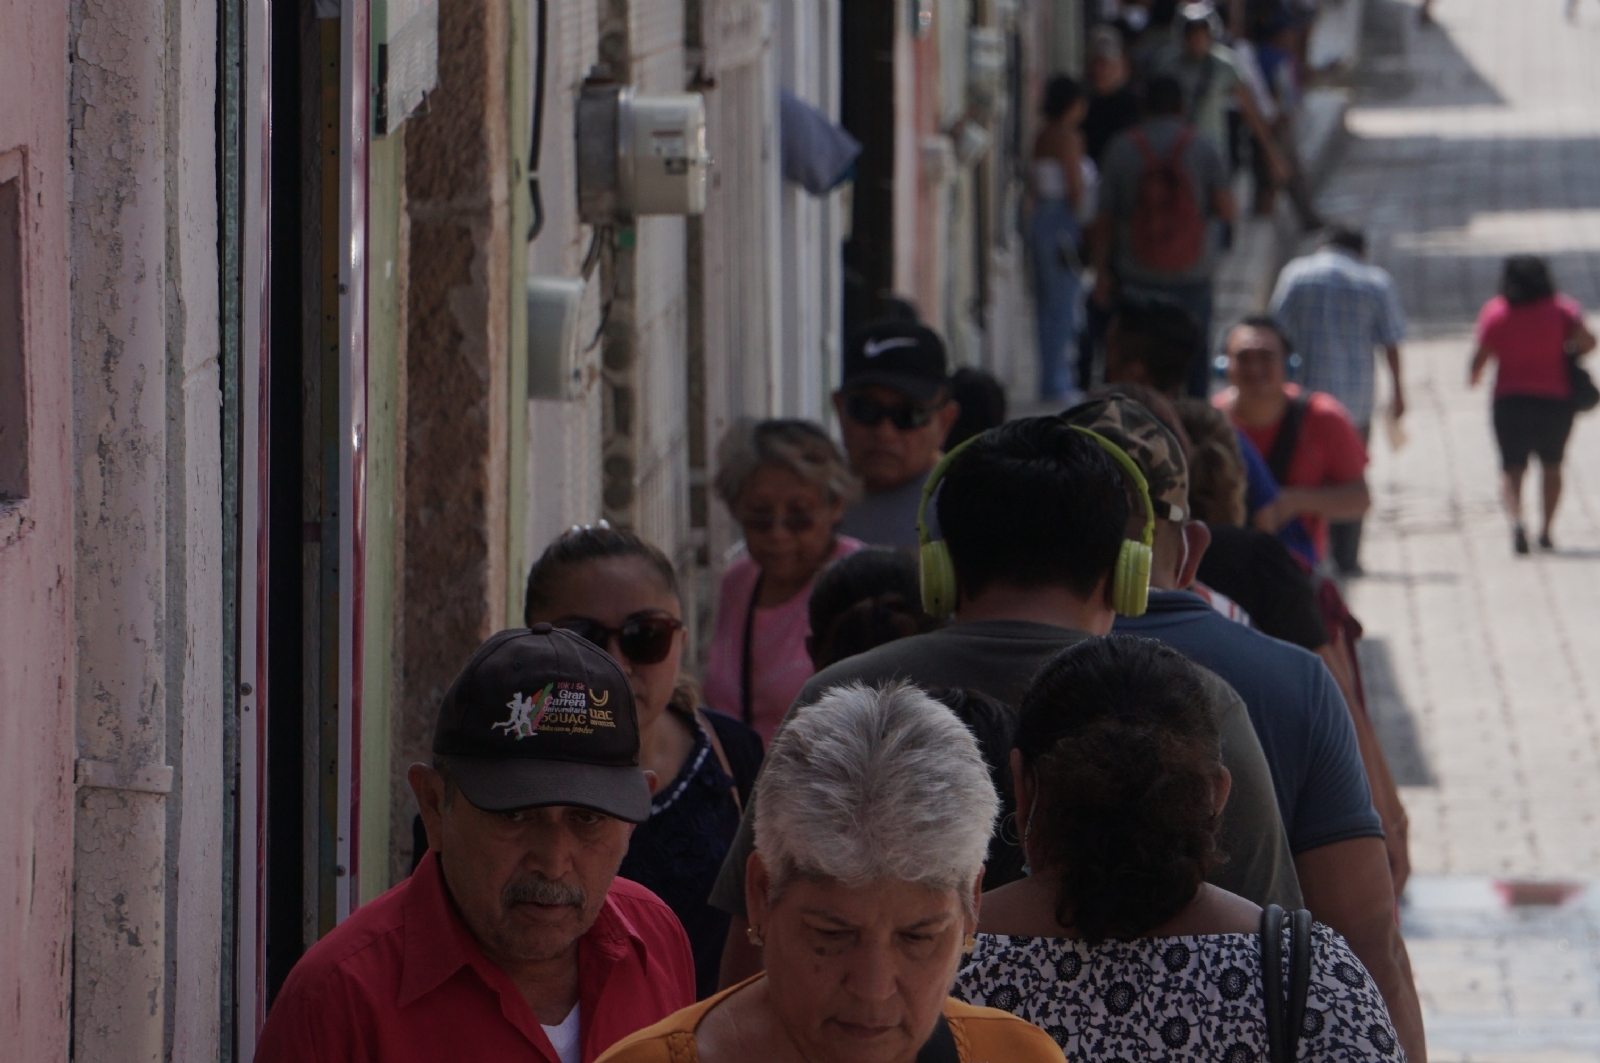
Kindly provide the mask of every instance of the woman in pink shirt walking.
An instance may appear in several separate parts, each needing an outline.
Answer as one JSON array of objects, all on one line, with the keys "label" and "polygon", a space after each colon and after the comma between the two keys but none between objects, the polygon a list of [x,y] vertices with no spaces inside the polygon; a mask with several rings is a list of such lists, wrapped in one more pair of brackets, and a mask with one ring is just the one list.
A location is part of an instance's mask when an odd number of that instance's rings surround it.
[{"label": "woman in pink shirt walking", "polygon": [[861,548],[860,541],[836,535],[836,527],[859,488],[842,453],[821,427],[809,421],[784,419],[735,424],[720,443],[715,489],[745,533],[745,552],[728,567],[721,584],[718,615],[704,682],[707,704],[752,726],[768,741],[813,669],[806,645],[810,589],[815,576],[832,561]]},{"label": "woman in pink shirt walking", "polygon": [[1541,464],[1543,516],[1539,545],[1544,550],[1554,550],[1550,532],[1562,491],[1562,463],[1575,412],[1570,374],[1575,359],[1594,350],[1597,341],[1584,325],[1582,308],[1568,297],[1557,292],[1546,263],[1536,256],[1518,255],[1505,260],[1500,293],[1481,310],[1477,328],[1477,347],[1470,367],[1470,386],[1477,386],[1490,360],[1498,362],[1493,395],[1493,423],[1502,461],[1503,500],[1513,524],[1513,543],[1516,554],[1530,553],[1522,512],[1521,489],[1530,456],[1537,454]]}]

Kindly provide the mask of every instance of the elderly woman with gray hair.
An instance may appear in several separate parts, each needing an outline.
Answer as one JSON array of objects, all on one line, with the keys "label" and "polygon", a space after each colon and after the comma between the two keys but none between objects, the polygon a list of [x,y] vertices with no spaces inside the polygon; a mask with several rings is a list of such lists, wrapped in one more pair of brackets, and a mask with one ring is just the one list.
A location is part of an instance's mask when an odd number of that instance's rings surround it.
[{"label": "elderly woman with gray hair", "polygon": [[720,442],[715,490],[743,530],[745,552],[731,563],[722,579],[717,622],[703,685],[709,706],[743,721],[768,741],[813,669],[805,641],[809,633],[808,603],[812,581],[829,563],[862,547],[859,541],[835,534],[844,509],[859,491],[843,454],[819,425],[799,419],[736,422]]},{"label": "elderly woman with gray hair", "polygon": [[909,1063],[932,1060],[1062,1063],[1061,1051],[1042,1030],[999,1011],[961,1004],[947,994],[976,926],[983,864],[999,802],[974,738],[949,710],[915,687],[901,684],[875,690],[858,684],[834,689],[786,723],[771,745],[753,804],[756,850],[749,858],[746,888],[751,940],[763,950],[765,971],[626,1039],[601,1057],[602,1063],[790,1063]]}]

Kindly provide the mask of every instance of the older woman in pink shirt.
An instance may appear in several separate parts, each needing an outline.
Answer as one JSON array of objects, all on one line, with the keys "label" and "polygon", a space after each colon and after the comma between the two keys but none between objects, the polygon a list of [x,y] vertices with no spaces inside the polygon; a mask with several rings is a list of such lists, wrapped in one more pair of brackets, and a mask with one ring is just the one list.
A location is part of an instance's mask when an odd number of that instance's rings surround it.
[{"label": "older woman in pink shirt", "polygon": [[728,568],[721,582],[718,617],[704,682],[707,704],[754,727],[768,741],[797,693],[814,671],[805,641],[809,633],[808,604],[813,578],[831,562],[862,547],[861,542],[835,534],[836,525],[859,489],[839,448],[816,423],[801,420],[780,419],[735,424],[720,443],[715,490],[744,530],[745,550]]}]

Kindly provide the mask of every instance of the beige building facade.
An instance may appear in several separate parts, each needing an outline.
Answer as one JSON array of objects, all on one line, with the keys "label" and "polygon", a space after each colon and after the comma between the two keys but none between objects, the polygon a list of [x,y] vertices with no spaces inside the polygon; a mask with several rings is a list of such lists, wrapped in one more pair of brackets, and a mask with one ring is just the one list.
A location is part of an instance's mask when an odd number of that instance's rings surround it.
[{"label": "beige building facade", "polygon": [[[1077,0],[888,0],[870,10],[837,0],[0,0],[0,796],[0,1041],[17,1060],[248,1060],[274,994],[296,959],[349,913],[405,876],[415,852],[405,766],[424,757],[437,699],[473,646],[519,621],[526,567],[562,529],[603,518],[636,528],[669,552],[689,589],[691,625],[702,642],[736,528],[709,492],[717,439],[738,417],[803,416],[829,423],[844,329],[898,296],[948,335],[957,360],[1030,382],[1032,337],[1017,218],[1021,148],[1048,58],[1035,38],[1082,21]],[[698,95],[706,117],[707,185],[704,211],[586,218],[580,207],[580,101],[599,78],[646,96]],[[853,184],[816,196],[783,179],[779,94],[787,90],[846,127],[864,146]],[[548,325],[529,326],[529,290],[553,281],[575,293],[571,377],[558,395],[540,388]]]}]

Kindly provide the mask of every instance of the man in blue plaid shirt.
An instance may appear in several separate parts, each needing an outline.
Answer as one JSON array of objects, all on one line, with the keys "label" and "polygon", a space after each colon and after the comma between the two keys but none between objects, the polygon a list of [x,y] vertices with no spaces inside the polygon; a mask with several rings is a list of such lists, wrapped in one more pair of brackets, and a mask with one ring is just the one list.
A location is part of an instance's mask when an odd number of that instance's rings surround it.
[{"label": "man in blue plaid shirt", "polygon": [[[1399,419],[1405,410],[1400,347],[1407,326],[1394,281],[1388,272],[1364,261],[1366,242],[1361,231],[1335,226],[1318,252],[1291,261],[1280,272],[1270,310],[1283,325],[1304,360],[1299,380],[1305,390],[1330,393],[1345,406],[1364,441],[1369,439],[1375,404],[1375,348],[1383,347],[1393,382],[1392,417]],[[1330,524],[1330,553],[1342,574],[1358,574],[1361,521]]]}]

